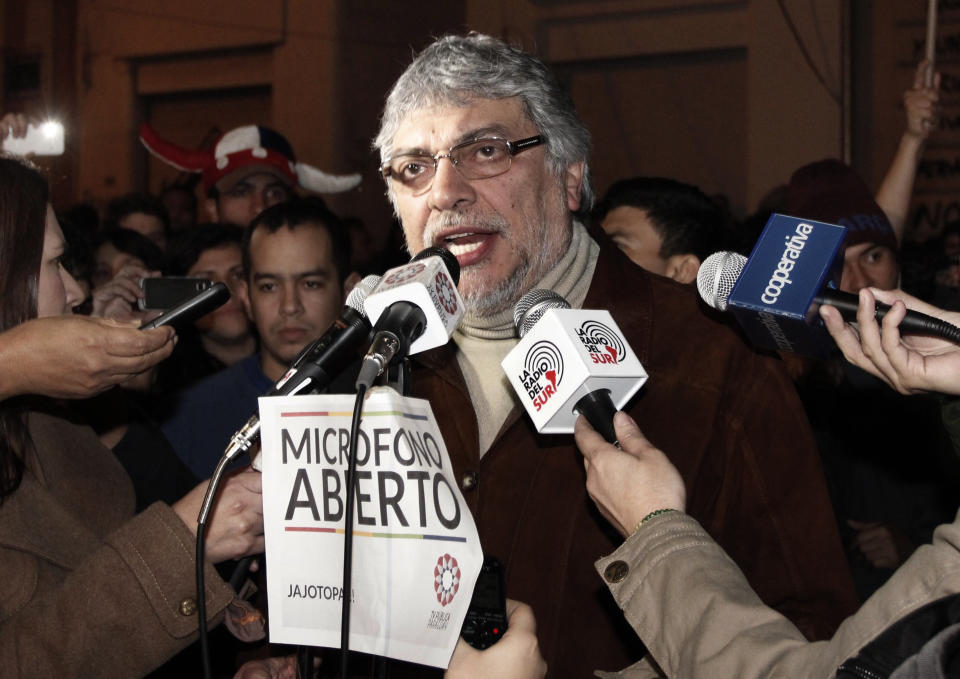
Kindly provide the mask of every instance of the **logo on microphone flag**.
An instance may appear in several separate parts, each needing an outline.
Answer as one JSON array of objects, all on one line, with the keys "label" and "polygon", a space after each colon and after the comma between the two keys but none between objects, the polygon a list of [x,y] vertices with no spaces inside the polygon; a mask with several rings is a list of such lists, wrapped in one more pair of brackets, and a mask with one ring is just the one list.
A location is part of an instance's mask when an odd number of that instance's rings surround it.
[{"label": "logo on microphone flag", "polygon": [[626,358],[626,345],[618,332],[596,320],[590,320],[583,323],[577,332],[580,340],[591,356],[591,360],[597,363],[620,363]]},{"label": "logo on microphone flag", "polygon": [[437,564],[434,569],[434,586],[436,593],[438,602],[444,607],[451,602],[458,591],[461,577],[460,570],[456,559],[449,554],[445,554],[438,559]]}]

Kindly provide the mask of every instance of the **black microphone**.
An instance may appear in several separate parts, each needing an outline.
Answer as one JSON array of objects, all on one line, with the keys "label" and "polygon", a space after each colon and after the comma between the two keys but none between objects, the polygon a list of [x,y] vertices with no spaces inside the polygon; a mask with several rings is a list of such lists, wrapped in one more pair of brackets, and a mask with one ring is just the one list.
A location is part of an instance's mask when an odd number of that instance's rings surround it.
[{"label": "black microphone", "polygon": [[[728,298],[748,261],[746,257],[737,253],[727,252],[717,252],[707,258],[702,264],[698,273],[698,288],[704,301],[713,308],[723,311],[727,309]],[[900,333],[934,336],[960,344],[960,328],[938,318],[908,309],[899,327]],[[824,288],[813,297],[813,303],[820,305],[831,305],[838,309],[845,321],[856,323],[859,304],[858,295],[831,288]],[[875,301],[875,318],[879,323],[891,309],[891,305]]]},{"label": "black microphone", "polygon": [[298,394],[307,389],[315,393],[325,388],[342,369],[355,349],[370,338],[372,327],[364,312],[364,301],[381,280],[379,276],[369,275],[357,284],[348,296],[340,315],[322,336],[305,347],[291,365],[286,373],[266,396]]},{"label": "black microphone", "polygon": [[[289,395],[304,393],[317,393],[326,387],[351,358],[351,353],[369,339],[372,329],[364,311],[364,302],[381,278],[371,274],[357,284],[348,296],[344,307],[339,317],[321,337],[306,346],[296,358],[286,373],[266,395],[270,396]],[[260,423],[258,413],[254,413],[242,427],[231,438],[222,459],[229,461],[251,448],[259,438]],[[258,468],[254,459],[254,467]]]},{"label": "black microphone", "polygon": [[455,256],[444,248],[432,247],[419,252],[409,263],[386,272],[365,303],[366,312],[373,323],[374,338],[364,359],[356,383],[358,390],[362,385],[368,389],[396,356],[406,356],[440,346],[448,341],[464,312],[464,306],[456,287],[459,281],[460,268]]}]

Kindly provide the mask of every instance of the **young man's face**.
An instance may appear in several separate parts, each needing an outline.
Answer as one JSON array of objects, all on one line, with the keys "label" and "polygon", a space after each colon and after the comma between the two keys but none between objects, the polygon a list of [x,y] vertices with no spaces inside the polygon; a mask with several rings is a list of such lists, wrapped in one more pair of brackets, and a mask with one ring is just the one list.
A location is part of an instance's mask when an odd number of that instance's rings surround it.
[{"label": "young man's face", "polygon": [[622,205],[609,211],[603,220],[601,226],[619,248],[635,263],[651,272],[663,275],[666,270],[666,261],[660,257],[662,239],[647,215],[646,210],[637,207]]},{"label": "young man's face", "polygon": [[895,252],[887,246],[866,242],[845,248],[843,271],[841,279],[840,289],[845,292],[856,293],[863,287],[874,287],[884,290],[893,289],[897,287],[899,276],[899,268]]},{"label": "young man's face", "polygon": [[234,243],[228,243],[221,246],[203,251],[187,272],[188,276],[208,279],[214,282],[222,282],[230,288],[231,297],[226,303],[197,320],[195,324],[198,331],[215,342],[223,344],[232,344],[247,340],[251,334],[251,326],[242,302],[243,274],[241,247]]},{"label": "young man's face", "polygon": [[205,204],[211,220],[215,222],[224,222],[246,227],[265,209],[273,205],[287,201],[292,196],[292,190],[287,183],[271,173],[260,172],[248,175],[228,188],[219,191],[216,200],[208,199]]},{"label": "young man's face", "polygon": [[336,318],[344,302],[344,296],[333,260],[329,233],[323,225],[302,224],[292,229],[283,227],[272,233],[262,228],[255,229],[250,240],[250,270],[247,274],[243,298],[248,312],[260,335],[263,372],[272,380],[278,380],[303,348],[326,331]]},{"label": "young man's face", "polygon": [[[545,158],[546,148],[540,145],[515,156],[507,173],[484,179],[466,180],[447,158],[440,160],[430,188],[418,196],[391,180],[397,209],[411,254],[433,245],[448,248],[457,258],[461,267],[460,291],[472,312],[487,315],[509,307],[534,285],[560,259],[569,244],[571,219],[570,212],[578,207],[582,165],[571,166],[560,179],[550,172]],[[498,137],[513,141],[541,134],[524,113],[520,98],[493,100],[478,99],[465,106],[442,104],[413,111],[402,121],[392,141],[392,154],[444,152],[453,145],[475,138]]]}]

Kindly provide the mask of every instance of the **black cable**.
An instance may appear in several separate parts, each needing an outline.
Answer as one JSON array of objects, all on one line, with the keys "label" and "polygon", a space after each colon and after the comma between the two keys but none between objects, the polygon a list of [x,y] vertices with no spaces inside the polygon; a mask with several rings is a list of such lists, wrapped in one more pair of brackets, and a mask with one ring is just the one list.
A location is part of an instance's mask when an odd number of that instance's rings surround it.
[{"label": "black cable", "polygon": [[[197,540],[195,552],[196,566],[196,591],[198,619],[198,630],[201,653],[201,661],[204,679],[212,679],[212,672],[210,660],[205,595],[205,576],[204,571],[205,549],[204,541],[206,524],[211,514],[215,497],[227,466],[239,453],[245,450],[238,442],[236,434],[219,461],[208,483],[206,491],[197,522]],[[257,422],[257,431],[259,431],[259,422]]]},{"label": "black cable", "polygon": [[341,632],[341,679],[348,679],[350,619],[352,592],[353,513],[355,486],[357,448],[364,396],[367,390],[365,385],[359,385],[355,401],[350,438],[350,446],[346,479],[346,491],[344,529],[343,584],[342,590],[343,594]]},{"label": "black cable", "polygon": [[212,679],[212,673],[209,646],[206,613],[204,567],[204,550],[205,522],[198,522],[197,531],[196,554],[196,573],[198,626],[202,668],[204,679]]}]

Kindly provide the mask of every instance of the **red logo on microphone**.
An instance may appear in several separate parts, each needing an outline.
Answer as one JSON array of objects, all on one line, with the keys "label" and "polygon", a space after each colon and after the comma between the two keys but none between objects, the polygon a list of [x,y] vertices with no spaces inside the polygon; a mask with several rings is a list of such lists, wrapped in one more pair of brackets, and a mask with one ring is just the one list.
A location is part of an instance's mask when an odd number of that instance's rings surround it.
[{"label": "red logo on microphone", "polygon": [[438,601],[443,607],[450,603],[458,591],[461,577],[460,570],[456,559],[449,554],[445,554],[439,558],[434,571],[434,587]]},{"label": "red logo on microphone", "polygon": [[425,269],[425,265],[421,262],[413,262],[390,273],[381,281],[381,285],[390,286],[401,284],[417,276]]},{"label": "red logo on microphone", "polygon": [[518,377],[537,412],[541,409],[557,391],[563,375],[563,358],[559,349],[551,342],[542,340],[532,345],[526,355],[524,362],[524,370]]},{"label": "red logo on microphone", "polygon": [[626,352],[626,344],[618,333],[602,323],[592,320],[587,320],[576,331],[577,335],[589,354],[592,362],[596,364],[618,364],[624,360]]},{"label": "red logo on microphone", "polygon": [[455,314],[458,308],[456,294],[450,277],[440,270],[435,277],[434,288],[441,305],[445,312],[449,315]]}]

